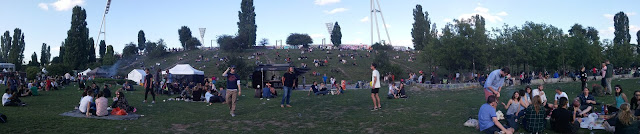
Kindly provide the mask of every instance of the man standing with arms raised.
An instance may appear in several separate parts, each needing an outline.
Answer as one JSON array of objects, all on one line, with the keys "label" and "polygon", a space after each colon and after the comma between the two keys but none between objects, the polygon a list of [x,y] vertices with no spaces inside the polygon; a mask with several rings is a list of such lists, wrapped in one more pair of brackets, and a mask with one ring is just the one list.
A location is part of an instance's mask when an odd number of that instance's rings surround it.
[{"label": "man standing with arms raised", "polygon": [[225,72],[224,71],[223,76],[227,77],[227,83],[226,100],[229,105],[230,111],[230,116],[235,117],[236,102],[238,95],[241,95],[241,89],[239,77],[236,72],[236,68],[232,65],[231,67],[227,68]]},{"label": "man standing with arms raised", "polygon": [[374,107],[371,111],[375,111],[381,108],[380,99],[378,93],[379,93],[380,83],[380,74],[378,70],[376,70],[377,64],[373,63],[372,63],[370,67],[372,70],[372,79],[371,84],[372,88],[371,93],[371,97],[373,101]]},{"label": "man standing with arms raised", "polygon": [[281,107],[284,108],[286,103],[286,107],[292,107],[290,104],[290,98],[293,87],[296,85],[296,74],[294,73],[294,69],[293,67],[289,67],[288,70],[289,71],[285,73],[282,78],[284,94],[283,94],[281,103]]},{"label": "man standing with arms raised", "polygon": [[504,84],[505,77],[509,74],[509,68],[507,67],[503,67],[505,68],[495,70],[490,73],[484,85],[484,89],[485,101],[489,96],[494,95],[497,97],[500,97],[500,93],[501,89]]}]

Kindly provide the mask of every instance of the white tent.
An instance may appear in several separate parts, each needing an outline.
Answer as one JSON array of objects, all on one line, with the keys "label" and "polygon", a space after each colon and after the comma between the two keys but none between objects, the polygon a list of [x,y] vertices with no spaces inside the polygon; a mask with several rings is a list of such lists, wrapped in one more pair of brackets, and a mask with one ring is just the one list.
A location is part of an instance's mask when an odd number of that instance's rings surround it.
[{"label": "white tent", "polygon": [[88,72],[92,71],[89,67],[87,70],[80,72],[81,75],[86,76]]},{"label": "white tent", "polygon": [[[194,68],[188,64],[177,64],[176,66],[170,69],[169,70],[170,73],[174,75],[204,75],[204,71],[201,71]],[[167,73],[163,71],[162,73],[164,74]]]},{"label": "white tent", "polygon": [[141,69],[133,69],[129,74],[128,72],[127,79],[130,80],[131,80],[139,84],[143,83],[143,80],[146,75],[145,71]]},{"label": "white tent", "polygon": [[[169,68],[169,73],[173,74],[172,75],[172,79],[175,81],[180,82],[191,82],[200,83],[204,84],[204,71],[202,71],[195,69],[191,66],[188,64],[177,64],[177,65],[170,69]],[[165,75],[167,71],[162,71],[162,74]]]}]

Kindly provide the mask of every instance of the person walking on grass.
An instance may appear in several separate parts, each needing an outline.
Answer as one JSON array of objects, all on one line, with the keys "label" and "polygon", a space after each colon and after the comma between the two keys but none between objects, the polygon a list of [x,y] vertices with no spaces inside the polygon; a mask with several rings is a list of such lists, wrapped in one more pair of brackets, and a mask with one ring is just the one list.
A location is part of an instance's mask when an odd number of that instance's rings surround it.
[{"label": "person walking on grass", "polygon": [[290,98],[293,87],[296,85],[296,74],[294,73],[294,69],[293,67],[289,67],[288,70],[289,71],[285,73],[282,78],[284,94],[283,94],[281,103],[281,107],[284,108],[286,103],[286,107],[292,107],[290,104]]},{"label": "person walking on grass", "polygon": [[370,67],[371,70],[372,68],[372,80],[371,85],[372,89],[371,92],[371,96],[374,106],[374,108],[370,111],[375,111],[381,109],[380,99],[378,94],[381,86],[380,85],[380,74],[378,70],[376,70],[377,64],[373,63],[372,63]]},{"label": "person walking on grass", "polygon": [[606,67],[606,71],[604,79],[605,78],[606,78],[606,82],[607,90],[608,94],[612,94],[613,92],[612,85],[611,81],[612,82],[614,70],[614,66],[611,64],[609,60],[607,60],[605,61]]},{"label": "person walking on grass", "polygon": [[153,99],[152,104],[155,104],[155,95],[153,87],[153,84],[152,79],[153,81],[153,76],[154,75],[150,74],[150,70],[148,68],[145,70],[146,74],[146,75],[144,79],[145,96],[145,98],[143,102],[144,104],[147,100],[147,96],[150,91]]},{"label": "person walking on grass", "polygon": [[509,71],[510,71],[508,67],[503,67],[505,68],[495,70],[490,73],[484,85],[484,91],[485,99],[486,99],[491,95],[495,95],[496,97],[500,97],[500,92],[504,84],[505,78],[508,74],[509,76]]},{"label": "person walking on grass", "polygon": [[223,74],[224,77],[227,77],[227,85],[226,98],[226,102],[229,106],[230,110],[230,116],[235,117],[236,102],[238,95],[241,95],[241,89],[239,77],[236,72],[236,68],[232,65],[231,67],[227,68],[225,72]]}]

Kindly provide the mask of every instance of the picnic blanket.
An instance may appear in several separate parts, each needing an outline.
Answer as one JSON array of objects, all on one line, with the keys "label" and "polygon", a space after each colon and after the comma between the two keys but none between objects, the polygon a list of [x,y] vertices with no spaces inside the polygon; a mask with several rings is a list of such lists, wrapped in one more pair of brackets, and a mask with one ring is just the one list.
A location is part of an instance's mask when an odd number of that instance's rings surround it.
[{"label": "picnic blanket", "polygon": [[97,116],[91,116],[87,117],[84,113],[83,115],[79,110],[74,110],[72,111],[71,111],[60,114],[62,116],[76,117],[85,118],[99,119],[112,120],[137,120],[141,115],[133,113],[130,113],[126,115],[111,115],[99,117]]}]

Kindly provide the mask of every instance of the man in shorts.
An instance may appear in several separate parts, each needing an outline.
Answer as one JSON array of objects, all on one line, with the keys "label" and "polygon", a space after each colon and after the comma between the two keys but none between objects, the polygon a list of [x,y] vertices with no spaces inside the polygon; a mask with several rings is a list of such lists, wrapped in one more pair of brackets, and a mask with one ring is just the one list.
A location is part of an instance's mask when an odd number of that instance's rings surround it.
[{"label": "man in shorts", "polygon": [[371,86],[372,88],[371,93],[371,97],[373,101],[374,107],[371,111],[375,111],[379,109],[381,109],[380,99],[378,94],[381,86],[380,85],[380,74],[378,70],[376,70],[377,64],[373,63],[372,63],[370,67],[373,71],[372,72],[372,81]]}]

